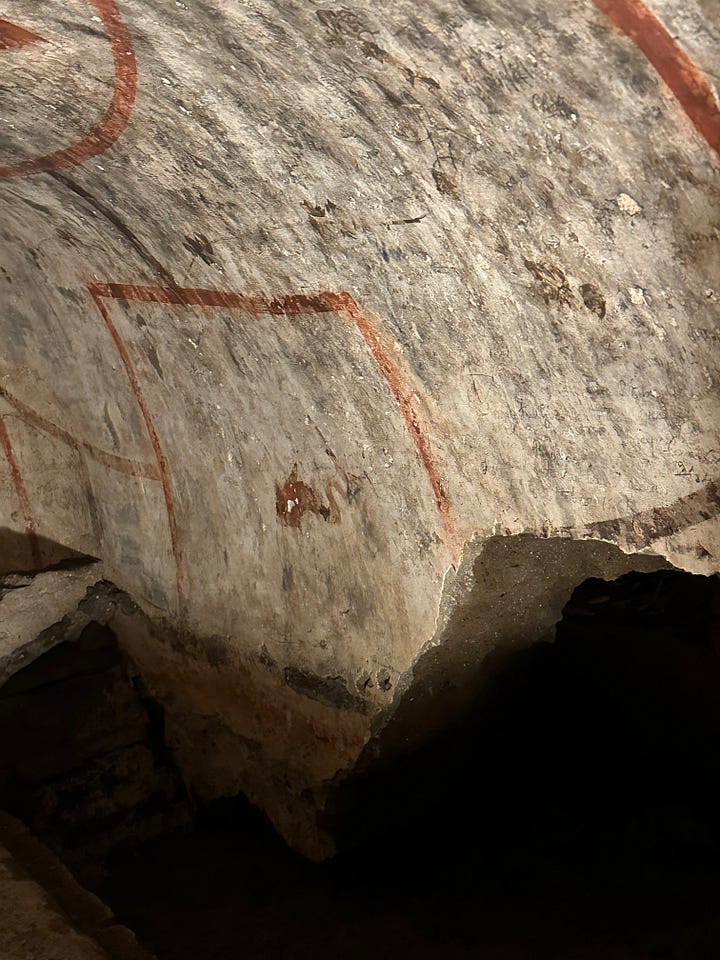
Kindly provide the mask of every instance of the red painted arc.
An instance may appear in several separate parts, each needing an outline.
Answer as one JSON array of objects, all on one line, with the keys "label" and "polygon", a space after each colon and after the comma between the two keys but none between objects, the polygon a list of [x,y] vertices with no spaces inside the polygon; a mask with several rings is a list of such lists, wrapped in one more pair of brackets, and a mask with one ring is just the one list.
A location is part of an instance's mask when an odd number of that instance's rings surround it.
[{"label": "red painted arc", "polygon": [[89,284],[88,288],[101,314],[121,359],[133,392],[141,412],[156,458],[166,508],[170,539],[176,575],[176,589],[181,614],[184,607],[184,566],[178,538],[177,523],[168,467],[153,420],[127,349],[107,310],[103,298],[96,290],[94,284]]},{"label": "red painted arc", "polygon": [[19,48],[36,43],[40,42],[44,39],[37,34],[16,24],[4,19],[0,19],[0,51],[6,51]]},{"label": "red painted arc", "polygon": [[120,136],[127,127],[134,106],[137,90],[137,64],[130,32],[122,19],[115,0],[87,0],[96,11],[102,22],[111,46],[114,71],[114,86],[112,100],[103,117],[83,139],[67,147],[41,157],[25,160],[13,165],[0,166],[0,177],[16,177],[75,166],[104,153]]},{"label": "red painted arc", "polygon": [[105,306],[105,300],[118,300],[209,308],[238,309],[256,316],[263,314],[294,316],[310,313],[346,313],[354,322],[379,368],[402,414],[422,465],[428,477],[452,562],[456,566],[459,554],[456,532],[450,504],[430,443],[413,402],[413,392],[405,380],[398,365],[384,346],[380,334],[371,320],[348,293],[327,291],[311,294],[298,294],[275,298],[260,296],[249,296],[233,292],[208,289],[90,282],[88,289],[102,315],[125,368],[131,387],[142,414],[156,457],[167,510],[171,545],[175,562],[178,602],[182,612],[184,604],[184,564],[179,541],[176,515],[168,466],[152,416],[127,349]]},{"label": "red painted arc", "polygon": [[[643,0],[593,0],[598,7],[635,42],[668,85],[695,126],[716,153],[720,154],[720,109],[708,81],[699,68],[671,36],[663,24]],[[76,165],[101,154],[118,139],[128,124],[137,93],[137,66],[130,33],[122,20],[115,0],[88,0],[101,18],[112,47],[115,81],[112,101],[104,116],[88,135],[75,144],[45,156],[24,161],[14,165],[0,167],[0,177],[19,176]],[[6,24],[7,43],[3,44],[3,35],[0,31],[0,49],[32,41],[20,35],[28,33],[5,21],[0,21],[0,25]]]},{"label": "red painted arc", "polygon": [[720,158],[720,108],[709,82],[701,70],[673,38],[660,20],[643,0],[594,0],[595,5],[608,16],[640,49],[670,89],[695,127]]},{"label": "red painted arc", "polygon": [[33,515],[29,497],[5,421],[0,416],[0,443],[7,461],[16,494],[25,524],[25,532],[29,542],[33,562],[36,569],[40,569],[42,565],[42,559],[40,547],[37,535],[37,523]]},{"label": "red painted arc", "polygon": [[111,470],[130,476],[155,480],[160,480],[158,469],[155,463],[145,463],[122,457],[107,451],[77,437],[42,415],[13,395],[5,387],[0,387],[0,396],[14,408],[22,421],[45,433],[74,450],[82,453]]},{"label": "red painted arc", "polygon": [[429,440],[420,423],[419,417],[413,402],[413,392],[405,382],[396,363],[392,359],[383,345],[376,329],[349,294],[344,293],[339,295],[344,302],[344,309],[349,313],[363,337],[370,352],[382,373],[401,411],[431,485],[437,510],[445,533],[446,544],[450,550],[455,566],[459,555],[459,546],[449,501]]}]

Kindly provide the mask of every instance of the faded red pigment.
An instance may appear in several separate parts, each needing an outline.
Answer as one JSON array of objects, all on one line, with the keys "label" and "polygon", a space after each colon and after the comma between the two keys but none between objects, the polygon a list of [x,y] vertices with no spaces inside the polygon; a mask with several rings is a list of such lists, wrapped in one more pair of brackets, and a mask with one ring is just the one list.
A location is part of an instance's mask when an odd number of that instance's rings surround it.
[{"label": "faded red pigment", "polygon": [[75,166],[104,153],[121,135],[127,127],[135,101],[137,89],[137,65],[130,32],[121,17],[115,0],[87,0],[101,19],[112,50],[114,73],[114,85],[112,101],[102,118],[83,139],[67,147],[41,157],[25,160],[13,165],[0,166],[0,177],[16,177]]},{"label": "faded red pigment", "polygon": [[184,606],[184,568],[178,538],[176,515],[167,464],[152,417],[126,347],[110,316],[101,293],[96,289],[97,285],[90,283],[88,288],[106,324],[127,374],[129,382],[141,412],[155,454],[166,507],[171,545],[175,565],[178,602],[181,612]]},{"label": "faded red pigment", "polygon": [[0,444],[8,464],[17,499],[22,513],[25,526],[25,532],[28,540],[35,569],[40,569],[42,565],[42,558],[37,533],[37,523],[33,515],[28,494],[5,421],[0,416]]},{"label": "faded red pigment", "polygon": [[30,424],[38,430],[50,436],[78,452],[82,452],[89,457],[107,468],[128,476],[154,480],[160,479],[157,467],[154,463],[144,463],[136,460],[124,458],[104,450],[88,442],[78,438],[57,424],[42,415],[9,392],[6,388],[0,386],[0,396],[15,408],[23,422]]},{"label": "faded red pigment", "polygon": [[0,19],[0,51],[11,50],[42,41],[43,38],[31,31],[3,19]]},{"label": "faded red pigment", "polygon": [[128,352],[105,304],[105,300],[120,300],[192,307],[221,308],[241,311],[257,317],[263,314],[293,316],[311,313],[346,313],[355,323],[402,413],[418,454],[429,480],[445,537],[445,541],[455,564],[458,554],[457,539],[449,502],[429,440],[423,429],[413,401],[414,394],[383,342],[371,319],[363,313],[348,293],[327,291],[311,294],[298,294],[275,298],[208,289],[90,282],[88,289],[102,315],[125,368],[132,389],[142,414],[156,457],[167,510],[171,544],[176,567],[176,579],[179,601],[182,609],[184,593],[184,563],[178,537],[176,514],[167,463],[153,419]]},{"label": "faded red pigment", "polygon": [[673,38],[663,24],[643,0],[594,0],[595,4],[638,46],[670,89],[695,127],[720,158],[720,108],[710,85],[704,74]]},{"label": "faded red pigment", "polygon": [[296,462],[286,482],[281,486],[276,484],[276,514],[279,520],[283,525],[297,529],[301,529],[303,517],[309,512],[327,522],[337,523],[341,518],[330,489],[329,501],[327,505],[323,503],[316,491],[309,485],[298,478],[298,466]]}]

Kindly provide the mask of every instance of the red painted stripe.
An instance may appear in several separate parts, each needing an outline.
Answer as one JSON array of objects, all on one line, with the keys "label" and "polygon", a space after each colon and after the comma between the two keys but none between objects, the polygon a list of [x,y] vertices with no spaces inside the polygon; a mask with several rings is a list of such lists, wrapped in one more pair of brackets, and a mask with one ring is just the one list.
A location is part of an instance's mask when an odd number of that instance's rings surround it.
[{"label": "red painted stripe", "polygon": [[88,0],[101,19],[111,46],[114,70],[114,85],[112,101],[103,117],[83,139],[67,147],[44,156],[20,162],[14,165],[0,167],[0,177],[14,177],[75,166],[103,153],[117,140],[126,128],[133,110],[137,89],[137,67],[131,34],[121,17],[115,0]]},{"label": "red painted stripe", "polygon": [[126,475],[154,480],[160,480],[159,470],[155,464],[141,462],[121,457],[97,447],[89,442],[79,439],[52,421],[46,418],[14,396],[5,388],[0,385],[0,394],[18,413],[23,421],[30,424],[40,431],[44,432],[77,451],[81,450],[91,458],[112,470]]},{"label": "red painted stripe", "polygon": [[[355,323],[402,413],[421,462],[428,477],[448,548],[455,564],[460,554],[450,503],[430,443],[413,402],[413,392],[406,383],[400,369],[383,345],[379,332],[369,317],[361,311],[354,299],[347,292],[335,293],[330,291],[273,298],[253,296],[203,288],[188,288],[90,282],[88,288],[99,307],[119,349],[122,342],[102,304],[103,299],[111,299],[211,308],[239,309],[255,316],[265,313],[294,316],[309,313],[346,312]],[[175,518],[166,465],[157,435],[134,372],[123,344],[121,354],[144,417],[158,460],[171,520],[171,533],[176,561],[179,556]]]},{"label": "red painted stripe", "polygon": [[90,282],[88,287],[95,297],[174,305],[213,308],[239,309],[254,315],[269,313],[275,315],[298,315],[303,313],[334,312],[344,308],[345,301],[342,295],[325,292],[318,294],[294,295],[278,298],[259,296],[249,296],[232,292],[212,289],[165,286],[154,286]]},{"label": "red painted stripe", "polygon": [[671,90],[698,131],[720,157],[720,108],[709,82],[702,71],[672,37],[664,25],[643,0],[594,0],[595,4],[638,46]]},{"label": "red painted stripe", "polygon": [[126,347],[113,322],[102,298],[94,292],[91,284],[90,292],[103,318],[125,368],[127,376],[144,420],[145,424],[157,461],[166,508],[172,552],[175,565],[178,602],[181,614],[184,608],[184,566],[178,539],[177,523],[168,467],[152,417]]},{"label": "red painted stripe", "polygon": [[39,543],[36,532],[37,524],[32,512],[29,498],[22,475],[4,419],[0,416],[0,445],[3,449],[10,471],[13,483],[25,523],[25,532],[28,538],[33,562],[36,569],[40,569],[42,565],[42,557]]},{"label": "red painted stripe", "polygon": [[378,333],[371,321],[360,309],[352,297],[347,293],[339,295],[344,301],[344,308],[353,319],[383,375],[402,413],[432,488],[436,506],[445,533],[446,543],[450,550],[455,564],[459,557],[459,547],[448,497],[427,436],[420,423],[419,417],[413,403],[413,393],[406,384],[398,366],[389,355],[382,343]]},{"label": "red painted stripe", "polygon": [[4,19],[0,19],[0,51],[16,49],[34,43],[40,42],[44,39],[35,33]]}]

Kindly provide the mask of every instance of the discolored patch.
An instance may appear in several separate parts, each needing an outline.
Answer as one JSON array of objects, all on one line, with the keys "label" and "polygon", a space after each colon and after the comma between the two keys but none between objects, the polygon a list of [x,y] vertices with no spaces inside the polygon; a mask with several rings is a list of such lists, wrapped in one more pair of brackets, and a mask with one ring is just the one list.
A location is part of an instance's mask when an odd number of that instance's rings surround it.
[{"label": "discolored patch", "polygon": [[365,703],[361,698],[354,695],[347,689],[347,684],[344,678],[339,676],[331,676],[321,677],[310,672],[287,666],[284,671],[285,680],[288,686],[296,692],[309,698],[341,710],[352,710],[363,714],[367,708]]},{"label": "discolored patch", "polygon": [[336,522],[340,519],[339,512],[333,498],[329,495],[329,503],[325,504],[313,488],[297,477],[298,467],[295,463],[288,478],[282,486],[276,485],[276,511],[278,519],[286,526],[300,529],[303,516],[308,513],[314,514],[327,522]]},{"label": "discolored patch", "polygon": [[215,255],[213,246],[210,240],[202,233],[197,233],[192,236],[188,236],[183,240],[183,245],[194,257],[198,257],[204,261],[207,265],[213,265],[215,262]]},{"label": "discolored patch", "polygon": [[432,171],[433,178],[438,192],[453,199],[458,200],[459,196],[458,186],[454,177],[439,169],[435,168]]},{"label": "discolored patch", "polygon": [[575,302],[566,274],[560,267],[547,261],[532,261],[524,258],[524,264],[528,270],[540,284],[543,298],[546,304],[557,303],[567,306]]},{"label": "discolored patch", "polygon": [[601,319],[605,318],[606,310],[606,301],[600,289],[594,283],[584,283],[579,288],[584,304],[589,310],[597,315]]}]

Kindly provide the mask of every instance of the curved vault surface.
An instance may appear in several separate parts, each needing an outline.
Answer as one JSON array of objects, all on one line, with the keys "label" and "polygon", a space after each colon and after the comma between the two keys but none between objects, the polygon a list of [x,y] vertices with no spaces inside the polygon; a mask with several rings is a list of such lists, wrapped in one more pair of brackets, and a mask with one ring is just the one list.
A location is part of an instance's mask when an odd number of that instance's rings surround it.
[{"label": "curved vault surface", "polygon": [[[49,545],[102,559],[104,577],[136,600],[147,621],[119,612],[124,641],[166,707],[185,774],[201,793],[248,791],[296,845],[321,851],[313,813],[328,781],[355,763],[374,728],[392,713],[422,650],[442,643],[451,605],[478,590],[477,557],[496,537],[515,538],[530,557],[533,539],[587,540],[590,567],[617,575],[647,553],[695,573],[715,572],[718,552],[718,161],[712,147],[718,119],[711,79],[718,24],[702,1],[652,3],[657,21],[639,0],[433,2],[327,7],[273,0],[167,4],[142,0],[69,0],[60,6],[8,0],[0,34],[4,126],[0,141],[0,214],[3,347],[0,371],[0,524],[7,530],[6,567],[38,570],[56,559]],[[495,574],[516,592],[538,563],[521,560]],[[524,639],[475,617],[486,646]],[[638,19],[643,53],[617,26],[619,7]],[[569,588],[558,572],[545,580],[557,607]]]}]

